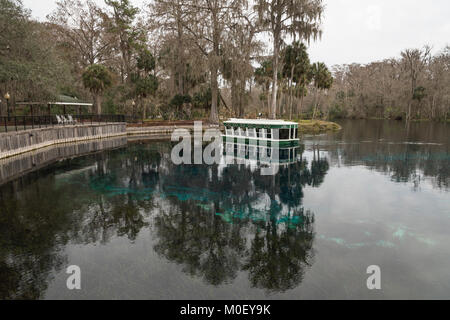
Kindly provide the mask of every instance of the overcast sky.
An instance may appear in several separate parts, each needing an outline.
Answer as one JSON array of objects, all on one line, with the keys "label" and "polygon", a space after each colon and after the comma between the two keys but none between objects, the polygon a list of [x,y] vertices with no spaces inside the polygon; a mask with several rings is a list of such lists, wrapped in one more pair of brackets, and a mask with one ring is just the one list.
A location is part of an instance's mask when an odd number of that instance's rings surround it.
[{"label": "overcast sky", "polygon": [[[398,57],[401,51],[407,48],[419,48],[427,44],[432,45],[434,53],[443,49],[446,45],[450,45],[450,0],[445,0],[325,0],[326,8],[323,23],[324,34],[321,40],[311,44],[310,53],[312,62],[322,61],[329,65],[349,63],[366,63],[387,58]],[[55,0],[23,0],[24,5],[32,10],[33,17],[43,20],[55,7]],[[142,7],[144,0],[132,0],[137,6]],[[101,0],[97,0],[98,4],[104,2]]]}]

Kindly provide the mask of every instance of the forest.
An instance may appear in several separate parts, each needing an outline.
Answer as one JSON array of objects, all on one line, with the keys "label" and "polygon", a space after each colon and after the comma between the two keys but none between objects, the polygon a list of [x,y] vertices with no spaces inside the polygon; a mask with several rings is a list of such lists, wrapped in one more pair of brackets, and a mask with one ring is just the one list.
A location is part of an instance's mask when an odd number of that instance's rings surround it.
[{"label": "forest", "polygon": [[397,57],[362,65],[358,64],[328,66],[319,61],[311,61],[308,51],[310,43],[321,39],[326,6],[321,0],[154,0],[139,8],[128,0],[106,0],[100,5],[92,0],[58,0],[56,9],[43,21],[36,21],[20,0],[0,0],[0,115],[5,117],[11,105],[16,115],[29,114],[30,110],[16,103],[57,101],[68,102],[94,102],[94,108],[90,112],[100,114],[124,114],[142,120],[209,119],[213,124],[226,117],[256,117],[260,114],[269,118],[298,119],[377,118],[404,120],[431,120],[448,121],[450,113],[450,48],[432,48],[426,45],[421,48],[404,49]]}]

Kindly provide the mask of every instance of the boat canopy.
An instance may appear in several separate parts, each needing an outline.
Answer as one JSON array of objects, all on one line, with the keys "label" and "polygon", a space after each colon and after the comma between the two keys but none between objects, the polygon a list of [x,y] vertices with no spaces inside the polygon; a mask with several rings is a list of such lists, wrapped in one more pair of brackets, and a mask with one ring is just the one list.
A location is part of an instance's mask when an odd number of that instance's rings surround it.
[{"label": "boat canopy", "polygon": [[224,126],[229,127],[252,128],[276,129],[283,129],[298,128],[298,123],[281,120],[257,119],[235,119],[233,118],[224,122]]}]

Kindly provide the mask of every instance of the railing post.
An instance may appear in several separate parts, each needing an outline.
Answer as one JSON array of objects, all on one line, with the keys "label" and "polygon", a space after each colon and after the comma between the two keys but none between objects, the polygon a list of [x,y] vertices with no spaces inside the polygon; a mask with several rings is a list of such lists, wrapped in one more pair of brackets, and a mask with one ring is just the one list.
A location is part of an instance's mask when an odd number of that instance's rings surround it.
[{"label": "railing post", "polygon": [[4,121],[5,128],[5,132],[8,132],[8,125],[7,118],[5,117],[3,117]]}]

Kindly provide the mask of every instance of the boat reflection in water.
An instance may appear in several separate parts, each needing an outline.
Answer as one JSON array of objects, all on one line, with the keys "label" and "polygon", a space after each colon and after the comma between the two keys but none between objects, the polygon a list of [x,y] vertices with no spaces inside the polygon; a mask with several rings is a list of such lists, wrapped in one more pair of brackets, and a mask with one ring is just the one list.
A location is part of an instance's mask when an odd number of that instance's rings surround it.
[{"label": "boat reflection in water", "polygon": [[302,147],[298,146],[292,147],[273,147],[240,143],[225,142],[224,145],[224,154],[226,163],[234,163],[242,164],[246,163],[251,164],[270,165],[268,164],[288,165],[293,164],[301,160]]}]

